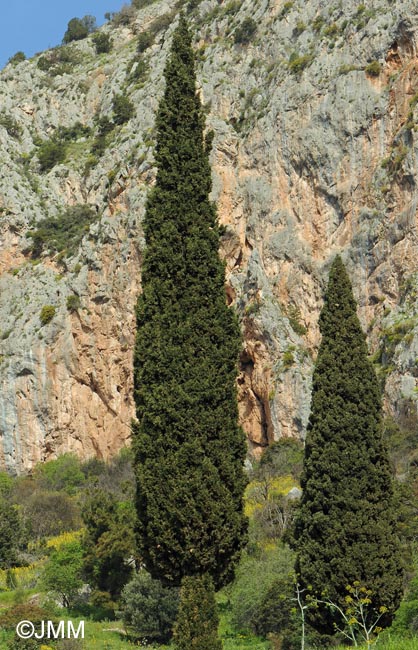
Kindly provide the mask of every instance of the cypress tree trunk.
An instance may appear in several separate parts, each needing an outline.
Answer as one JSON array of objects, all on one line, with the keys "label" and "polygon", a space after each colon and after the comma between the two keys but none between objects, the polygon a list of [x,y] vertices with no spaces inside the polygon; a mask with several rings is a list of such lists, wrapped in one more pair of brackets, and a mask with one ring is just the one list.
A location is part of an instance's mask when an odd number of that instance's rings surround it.
[{"label": "cypress tree trunk", "polygon": [[[301,503],[295,529],[297,544],[297,571],[301,588],[311,588],[311,595],[317,598],[327,597],[339,606],[346,607],[347,587],[357,581],[372,592],[372,603],[368,606],[369,618],[377,617],[381,606],[388,609],[378,624],[383,627],[390,623],[399,604],[402,591],[402,574],[394,508],[392,484],[388,458],[381,436],[381,396],[376,376],[369,360],[365,338],[360,326],[349,279],[339,255],[333,263],[320,320],[322,339],[314,372],[311,411],[306,441]],[[335,610],[322,606],[317,610],[309,610],[311,621],[319,631],[334,632]]]},{"label": "cypress tree trunk", "polygon": [[195,88],[194,56],[186,20],[182,17],[174,34],[171,54],[165,70],[166,89],[157,114],[156,184],[148,199],[144,224],[146,243],[142,279],[142,291],[137,308],[137,336],[134,362],[137,421],[134,425],[135,468],[137,483],[138,538],[140,552],[150,574],[170,585],[180,585],[184,577],[210,575],[216,588],[230,581],[245,540],[247,523],[243,513],[245,438],[239,426],[236,391],[237,362],[241,341],[237,317],[226,305],[224,266],[218,255],[219,231],[215,209],[208,197],[211,187],[211,174],[208,158],[209,138],[206,144],[203,137],[204,119]]}]

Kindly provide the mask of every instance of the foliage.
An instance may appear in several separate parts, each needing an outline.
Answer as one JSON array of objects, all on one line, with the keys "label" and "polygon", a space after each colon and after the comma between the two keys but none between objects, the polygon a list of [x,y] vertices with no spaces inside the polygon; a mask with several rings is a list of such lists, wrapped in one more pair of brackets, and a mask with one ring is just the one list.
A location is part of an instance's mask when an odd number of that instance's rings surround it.
[{"label": "foliage", "polygon": [[74,294],[67,296],[66,302],[66,306],[67,308],[71,313],[76,311],[80,308],[81,304],[81,301],[79,296]]},{"label": "foliage", "polygon": [[35,259],[40,257],[44,250],[50,253],[61,252],[68,256],[75,254],[83,238],[89,230],[90,226],[97,217],[96,213],[90,205],[84,204],[69,206],[56,217],[48,217],[39,221],[35,230],[27,234],[32,240],[31,251],[32,255]]},{"label": "foliage", "polygon": [[130,633],[139,639],[162,643],[168,643],[172,635],[172,629],[178,612],[179,591],[176,587],[164,587],[159,580],[155,580],[144,570],[140,570],[124,588],[121,595],[121,612],[122,618]]},{"label": "foliage", "polygon": [[366,66],[365,71],[368,75],[376,77],[379,76],[379,75],[381,71],[381,67],[380,63],[376,60],[374,60]]},{"label": "foliage", "polygon": [[63,38],[63,43],[67,44],[72,41],[81,40],[85,38],[91,33],[95,31],[96,27],[96,20],[93,16],[87,15],[80,19],[76,17],[71,19],[68,23],[66,31]]},{"label": "foliage", "polygon": [[298,74],[302,72],[312,61],[312,54],[299,55],[297,52],[293,52],[289,58],[288,66],[291,71]]},{"label": "foliage", "polygon": [[261,457],[259,465],[254,475],[261,478],[266,475],[271,476],[279,476],[283,477],[291,474],[295,479],[299,479],[303,464],[303,444],[299,441],[293,438],[283,438],[274,442],[268,446]]},{"label": "foliage", "polygon": [[174,637],[176,650],[222,650],[222,643],[218,636],[218,629],[219,621],[215,599],[215,595],[212,578],[207,574],[202,576],[187,576],[183,578],[180,593],[180,603],[176,623],[174,627]]},{"label": "foliage", "polygon": [[380,606],[379,611],[373,611],[372,605],[374,600],[372,591],[363,586],[358,581],[351,585],[346,585],[347,592],[344,604],[340,606],[335,603],[330,599],[326,598],[322,600],[315,601],[315,604],[319,603],[324,604],[332,610],[337,620],[334,624],[335,630],[351,642],[354,646],[358,646],[358,640],[362,643],[366,643],[368,648],[376,644],[379,635],[382,629],[378,624],[388,609],[384,606]]},{"label": "foliage", "polygon": [[[360,580],[375,595],[369,616],[374,617],[383,606],[387,609],[379,624],[383,627],[389,625],[398,606],[402,591],[402,570],[400,564],[392,483],[387,453],[381,434],[381,398],[378,383],[371,363],[368,359],[366,341],[359,322],[349,279],[341,259],[338,255],[333,263],[323,309],[320,316],[321,343],[314,372],[311,411],[306,439],[301,504],[295,528],[298,552],[296,569],[302,588],[312,587],[312,596],[318,599],[323,595],[341,608],[345,604],[346,586]],[[317,629],[332,633],[336,617],[326,606],[319,606],[310,616]]]},{"label": "foliage", "polygon": [[32,541],[38,540],[53,535],[57,535],[64,531],[70,531],[75,529],[80,525],[80,521],[77,508],[73,500],[71,500],[67,494],[56,491],[48,491],[41,489],[37,489],[36,482],[31,491],[24,499],[20,506],[20,510],[24,527],[27,534]]},{"label": "foliage", "polygon": [[151,574],[169,584],[179,585],[183,576],[211,574],[217,587],[230,581],[246,537],[246,520],[241,509],[245,482],[243,470],[246,443],[237,423],[236,381],[240,336],[237,319],[226,303],[223,264],[218,257],[219,233],[215,210],[208,198],[211,187],[211,176],[208,156],[211,140],[203,141],[204,118],[195,87],[194,58],[189,31],[183,16],[174,34],[171,54],[165,70],[166,89],[157,114],[156,185],[148,197],[144,222],[146,245],[142,275],[143,294],[139,297],[137,312],[138,329],[135,353],[135,397],[138,421],[134,426],[139,552]]},{"label": "foliage", "polygon": [[44,568],[42,579],[43,584],[46,589],[54,593],[58,594],[64,607],[71,607],[75,602],[78,592],[83,584],[81,573],[83,562],[83,550],[79,540],[75,540],[63,545],[57,550],[53,551]]},{"label": "foliage", "polygon": [[257,24],[254,19],[250,17],[246,17],[241,24],[235,31],[234,36],[234,40],[236,44],[246,44],[250,42],[257,29]]},{"label": "foliage", "polygon": [[299,650],[300,646],[299,631],[299,626],[295,609],[295,605],[294,582],[291,576],[284,575],[276,578],[261,599],[251,621],[251,626],[258,635],[265,636],[269,634],[280,635],[281,643],[280,650]]},{"label": "foliage", "polygon": [[42,464],[37,465],[34,475],[43,489],[55,491],[63,491],[70,495],[75,494],[76,490],[84,483],[85,477],[82,471],[80,462],[76,455],[72,453],[64,453],[56,459],[48,461]]},{"label": "foliage", "polygon": [[255,631],[263,608],[263,604],[270,590],[278,579],[287,579],[292,572],[294,555],[286,545],[281,543],[271,545],[264,549],[253,553],[249,552],[245,553],[237,569],[236,581],[226,590],[232,605],[232,620],[236,628],[242,632]]},{"label": "foliage", "polygon": [[23,620],[30,620],[35,626],[39,625],[42,621],[51,619],[51,614],[49,611],[34,604],[26,603],[22,603],[16,605],[0,615],[0,626],[9,630],[14,630],[19,622]]},{"label": "foliage", "polygon": [[115,26],[129,26],[133,21],[135,17],[135,7],[124,4],[119,12],[112,13],[112,21]]},{"label": "foliage", "polygon": [[40,318],[41,325],[44,326],[50,322],[54,317],[56,312],[56,307],[53,305],[44,305],[41,310],[39,318]]},{"label": "foliage", "polygon": [[57,140],[48,140],[43,143],[40,146],[37,153],[41,172],[49,171],[56,165],[61,163],[65,160],[66,150],[64,142]]},{"label": "foliage", "polygon": [[7,63],[14,65],[26,60],[26,56],[23,51],[19,51],[9,58]]},{"label": "foliage", "polygon": [[128,582],[133,570],[132,558],[136,555],[134,534],[135,520],[135,512],[131,499],[124,501],[118,501],[115,495],[96,487],[91,492],[83,506],[82,517],[86,529],[83,539],[83,572],[91,584],[100,591],[109,593],[112,598],[118,597],[124,585]]},{"label": "foliage", "polygon": [[106,53],[110,53],[112,46],[112,40],[109,34],[102,32],[97,32],[92,39],[96,49],[96,54]]},{"label": "foliage", "polygon": [[141,54],[153,44],[154,38],[150,31],[144,31],[139,34],[137,42],[137,52]]},{"label": "foliage", "polygon": [[0,116],[0,126],[3,126],[7,130],[8,135],[18,140],[22,133],[22,129],[20,125],[16,121],[13,117],[3,112]]},{"label": "foliage", "polygon": [[21,534],[21,521],[16,507],[4,500],[0,500],[0,569],[9,568],[18,564],[17,559],[17,551]]},{"label": "foliage", "polygon": [[121,125],[127,122],[134,116],[135,112],[134,107],[131,101],[124,95],[119,94],[114,97],[113,102],[113,120],[116,125]]}]

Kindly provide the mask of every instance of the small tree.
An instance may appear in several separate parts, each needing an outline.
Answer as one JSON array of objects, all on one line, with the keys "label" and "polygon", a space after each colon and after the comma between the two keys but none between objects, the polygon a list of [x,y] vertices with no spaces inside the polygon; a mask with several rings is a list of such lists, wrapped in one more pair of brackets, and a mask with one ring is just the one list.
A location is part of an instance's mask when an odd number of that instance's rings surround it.
[{"label": "small tree", "polygon": [[140,570],[124,588],[121,595],[121,613],[123,621],[128,630],[140,639],[164,644],[169,642],[172,636],[173,626],[177,615],[179,600],[179,590],[174,587],[164,587],[159,580],[154,579],[144,570]]},{"label": "small tree", "polygon": [[94,35],[92,39],[96,49],[97,54],[105,53],[109,53],[112,47],[112,41],[111,37],[107,34],[103,32],[99,32]]},{"label": "small tree", "polygon": [[81,576],[83,551],[81,544],[78,539],[62,546],[57,550],[53,552],[45,566],[42,580],[46,589],[59,595],[62,601],[63,607],[71,607],[74,603],[77,595],[83,583]]},{"label": "small tree", "polygon": [[81,40],[85,38],[96,29],[96,20],[93,16],[87,15],[82,18],[82,19],[75,17],[68,22],[67,29],[64,35],[63,39],[63,43],[66,44],[73,41]]},{"label": "small tree", "polygon": [[[312,596],[318,600],[327,599],[342,609],[345,605],[346,587],[357,580],[372,590],[374,597],[369,611],[373,621],[385,609],[378,622],[384,627],[389,625],[401,599],[403,577],[397,533],[392,481],[387,452],[382,440],[381,397],[378,381],[368,355],[365,338],[358,319],[350,282],[341,258],[337,256],[333,263],[319,323],[322,339],[314,372],[311,411],[306,440],[302,482],[303,493],[295,528],[297,555],[296,572],[302,589],[312,586]],[[333,633],[337,611],[320,603],[317,609],[308,611],[309,620],[320,631]]]},{"label": "small tree", "polygon": [[83,559],[83,568],[84,574],[92,586],[100,591],[109,593],[112,598],[118,598],[122,589],[131,577],[134,565],[135,547],[134,531],[135,521],[135,511],[131,501],[118,501],[114,495],[97,488],[91,494],[84,505],[82,512],[82,518],[86,529],[83,541],[84,554]]},{"label": "small tree", "polygon": [[124,95],[119,94],[114,97],[113,102],[113,112],[114,110],[113,118],[114,124],[121,125],[129,121],[133,116],[135,112],[134,107],[131,101]]}]

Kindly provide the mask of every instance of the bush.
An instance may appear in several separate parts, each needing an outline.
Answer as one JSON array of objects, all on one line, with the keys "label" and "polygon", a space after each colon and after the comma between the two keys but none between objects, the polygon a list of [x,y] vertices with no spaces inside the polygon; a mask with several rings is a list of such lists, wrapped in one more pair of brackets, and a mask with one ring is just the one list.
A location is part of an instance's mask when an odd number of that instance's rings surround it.
[{"label": "bush", "polygon": [[48,217],[38,222],[36,229],[28,234],[32,239],[32,244],[30,248],[33,257],[38,259],[44,250],[61,253],[67,256],[73,255],[77,251],[82,239],[89,229],[91,225],[97,217],[95,210],[90,206],[86,204],[78,204],[80,205],[70,206],[57,217]]},{"label": "bush", "polygon": [[301,473],[303,465],[303,444],[297,440],[292,438],[286,438],[272,443],[264,452],[261,458],[258,469],[256,471],[256,477],[267,475],[282,477],[287,476],[290,474],[295,478],[299,477]]},{"label": "bush", "polygon": [[43,326],[47,324],[52,320],[55,315],[56,311],[56,307],[52,305],[46,305],[42,307],[40,314],[40,319],[42,326]]},{"label": "bush", "polygon": [[50,612],[36,605],[28,603],[22,603],[15,606],[0,615],[0,626],[8,630],[13,630],[20,621],[25,620],[29,620],[36,626],[40,624],[44,620],[49,620],[51,616]]},{"label": "bush", "polygon": [[144,80],[148,72],[149,67],[147,63],[142,58],[141,60],[134,62],[134,64],[130,66],[129,82],[140,82]]},{"label": "bush", "polygon": [[74,495],[77,491],[85,482],[85,476],[81,469],[81,463],[74,453],[64,453],[56,459],[41,463],[36,466],[34,474],[43,489],[57,491],[64,491],[69,495]]},{"label": "bush", "polygon": [[152,578],[145,570],[140,570],[124,588],[121,595],[121,610],[120,614],[129,631],[140,639],[145,639],[160,643],[168,643],[172,635],[172,629],[177,615],[179,596],[179,592],[177,588],[163,586],[160,581]]},{"label": "bush", "polygon": [[76,311],[80,308],[81,304],[80,297],[77,295],[75,295],[74,294],[67,297],[66,304],[67,309],[71,312],[75,312]]},{"label": "bush", "polygon": [[288,547],[280,544],[273,548],[255,555],[244,554],[236,573],[236,578],[229,591],[232,608],[232,621],[237,630],[241,632],[254,631],[254,624],[260,611],[264,600],[273,584],[280,578],[288,576],[293,571],[294,556]]},{"label": "bush", "polygon": [[22,132],[22,128],[20,126],[10,115],[4,113],[0,115],[0,126],[3,126],[7,130],[8,135],[18,140]]},{"label": "bush", "polygon": [[112,47],[112,41],[111,37],[107,34],[103,32],[99,32],[94,35],[92,39],[96,49],[97,54],[105,53],[109,53]]},{"label": "bush", "polygon": [[135,7],[124,4],[120,11],[112,14],[112,22],[117,26],[129,26],[133,21],[135,17]]},{"label": "bush", "polygon": [[76,540],[63,545],[57,550],[52,553],[44,568],[42,579],[43,586],[48,590],[60,596],[63,606],[68,608],[74,604],[78,593],[83,584],[81,577],[81,573],[83,562],[83,549],[79,540]]},{"label": "bush", "polygon": [[142,53],[147,49],[153,44],[154,38],[152,34],[148,31],[144,31],[139,34],[137,44],[137,51],[138,53]]},{"label": "bush", "polygon": [[113,108],[114,114],[113,118],[116,125],[121,125],[129,121],[134,114],[134,107],[131,101],[124,95],[116,95],[113,100]]},{"label": "bush", "polygon": [[164,31],[172,24],[174,15],[172,11],[162,15],[155,19],[151,24],[149,29],[152,35],[154,36],[161,31],[164,30]]},{"label": "bush", "polygon": [[379,75],[381,71],[381,67],[380,63],[376,60],[375,60],[366,66],[365,71],[368,75],[376,77],[379,76]]},{"label": "bush", "polygon": [[257,24],[253,18],[247,17],[242,23],[235,31],[234,40],[236,44],[245,44],[249,43],[257,28]]},{"label": "bush", "polygon": [[66,152],[66,145],[61,141],[50,140],[46,141],[40,146],[37,154],[41,172],[46,172],[51,170],[56,165],[61,163],[65,160]]},{"label": "bush", "polygon": [[9,63],[13,65],[15,65],[25,60],[26,60],[26,56],[23,51],[18,51],[11,57],[9,59],[7,63]]},{"label": "bush", "polygon": [[72,41],[81,40],[85,38],[96,29],[96,20],[94,16],[87,15],[80,19],[76,17],[71,19],[68,23],[67,30],[64,35],[63,39],[63,43],[67,44]]},{"label": "bush", "polygon": [[299,54],[295,52],[290,56],[288,64],[289,68],[292,72],[299,74],[312,62],[312,55],[307,54],[303,55],[299,55]]},{"label": "bush", "polygon": [[258,610],[251,621],[251,626],[255,633],[264,637],[271,633],[278,634],[282,637],[281,650],[298,650],[300,647],[300,640],[299,623],[295,609],[295,591],[292,579],[288,577],[284,577],[275,580],[262,599]]}]

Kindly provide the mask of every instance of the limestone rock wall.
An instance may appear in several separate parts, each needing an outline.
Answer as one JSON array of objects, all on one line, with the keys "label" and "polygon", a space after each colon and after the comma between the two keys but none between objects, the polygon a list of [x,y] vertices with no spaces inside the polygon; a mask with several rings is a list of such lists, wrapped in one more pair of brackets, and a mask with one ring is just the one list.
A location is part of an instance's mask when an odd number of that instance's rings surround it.
[{"label": "limestone rock wall", "polygon": [[[322,0],[284,2],[276,0],[202,1],[190,16],[196,32],[199,90],[215,135],[212,157],[213,193],[225,231],[221,252],[227,262],[227,299],[240,315],[244,337],[239,380],[240,415],[252,453],[258,454],[270,442],[284,436],[304,437],[309,411],[312,368],[319,340],[317,323],[330,260],[341,251],[353,281],[360,316],[385,385],[385,410],[406,426],[417,425],[418,328],[417,153],[418,104],[417,9],[412,0],[374,0],[365,6],[349,0],[331,7]],[[162,0],[140,11],[131,27],[102,27],[112,33],[114,47],[109,54],[96,56],[91,39],[68,45],[75,63],[45,72],[38,65],[39,57],[3,69],[0,80],[0,465],[16,472],[31,469],[35,463],[70,450],[85,458],[95,454],[105,459],[129,441],[132,400],[132,353],[134,338],[134,306],[140,286],[141,253],[144,245],[141,224],[147,190],[154,181],[152,158],[154,116],[163,88],[163,69],[175,21],[166,21],[153,43],[140,57],[136,53],[137,35],[174,10],[174,1]],[[35,264],[28,252],[29,233],[39,220],[78,203],[89,203],[98,214],[74,256],[63,261],[47,255]],[[116,93],[126,94],[135,105],[135,117],[116,130],[104,154],[88,168],[97,117],[112,116],[112,99]],[[64,162],[41,174],[37,156],[40,141],[53,137],[58,126],[70,127],[78,121],[92,128],[92,134],[71,143]],[[235,33],[249,16],[257,27],[248,42],[236,42]],[[56,307],[55,318],[43,326],[39,315],[44,305]],[[148,70],[140,80],[132,77],[140,58],[148,64]],[[65,302],[70,295],[78,295],[80,307],[71,313]],[[12,118],[20,133],[13,135],[4,117]]]}]

